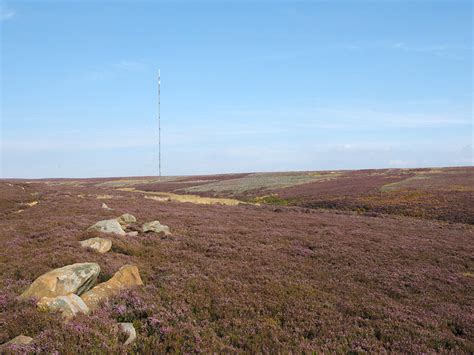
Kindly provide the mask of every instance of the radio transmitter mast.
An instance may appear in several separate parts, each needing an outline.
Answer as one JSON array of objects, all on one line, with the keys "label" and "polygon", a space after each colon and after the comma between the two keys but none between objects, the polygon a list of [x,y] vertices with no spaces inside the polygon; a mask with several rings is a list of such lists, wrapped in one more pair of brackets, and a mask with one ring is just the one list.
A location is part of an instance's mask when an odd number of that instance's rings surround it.
[{"label": "radio transmitter mast", "polygon": [[159,68],[158,79],[158,149],[159,171],[159,177],[161,177],[161,134],[160,105],[160,95],[161,77],[160,70]]}]

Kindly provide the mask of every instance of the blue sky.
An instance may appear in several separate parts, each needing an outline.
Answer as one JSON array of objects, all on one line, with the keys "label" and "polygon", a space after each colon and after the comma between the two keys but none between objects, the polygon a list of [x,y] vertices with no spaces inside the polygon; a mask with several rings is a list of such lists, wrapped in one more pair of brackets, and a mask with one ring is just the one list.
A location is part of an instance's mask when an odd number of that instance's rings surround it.
[{"label": "blue sky", "polygon": [[310,170],[473,165],[472,1],[353,1],[313,2],[251,1],[70,1],[1,1],[1,177],[77,177],[157,175],[157,70],[161,67],[162,79],[161,107],[163,175],[263,171]]}]

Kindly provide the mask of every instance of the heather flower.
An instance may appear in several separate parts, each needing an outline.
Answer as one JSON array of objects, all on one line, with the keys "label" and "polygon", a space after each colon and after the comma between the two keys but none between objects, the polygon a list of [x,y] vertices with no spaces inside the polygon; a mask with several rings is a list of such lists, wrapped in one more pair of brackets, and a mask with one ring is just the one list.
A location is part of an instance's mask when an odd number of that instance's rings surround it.
[{"label": "heather flower", "polygon": [[4,294],[0,294],[0,310],[5,310],[9,301],[9,298]]},{"label": "heather flower", "polygon": [[125,314],[126,310],[127,309],[125,305],[118,305],[114,307],[114,311],[119,315],[117,316],[123,316]]},{"label": "heather flower", "polygon": [[152,327],[155,327],[159,325],[160,321],[156,316],[150,316],[152,317],[148,317],[147,320],[148,324]]}]

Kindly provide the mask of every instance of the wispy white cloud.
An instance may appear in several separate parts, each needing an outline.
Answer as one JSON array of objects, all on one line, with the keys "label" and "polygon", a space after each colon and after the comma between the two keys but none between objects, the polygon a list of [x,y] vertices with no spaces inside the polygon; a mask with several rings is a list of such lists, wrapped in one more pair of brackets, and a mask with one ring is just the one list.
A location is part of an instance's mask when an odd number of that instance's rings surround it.
[{"label": "wispy white cloud", "polygon": [[[258,141],[269,142],[286,140],[287,136],[299,136],[299,145],[308,140],[313,147],[314,135],[332,135],[334,143],[342,144],[337,138],[351,132],[373,134],[378,133],[373,137],[400,129],[409,132],[413,130],[436,128],[440,129],[451,128],[470,131],[473,123],[471,117],[461,117],[414,113],[409,111],[386,111],[368,107],[345,106],[337,107],[326,106],[317,108],[303,107],[251,108],[247,110],[222,109],[213,114],[221,118],[217,121],[204,117],[198,117],[192,122],[168,124],[164,128],[166,133],[163,137],[167,147],[194,146],[214,142],[211,146],[233,144],[244,142],[248,143]],[[149,126],[139,129],[132,126],[106,130],[107,134],[76,131],[65,131],[58,128],[44,133],[27,136],[22,132],[10,131],[2,137],[2,148],[8,150],[25,151],[83,150],[143,147],[154,147],[157,143],[155,127]],[[332,147],[337,151],[360,148],[355,141]],[[320,137],[317,141],[323,145],[330,143]],[[68,120],[55,120],[57,126]],[[472,151],[472,144],[464,149]],[[373,143],[365,141],[365,147]],[[381,149],[377,142],[376,148]],[[402,138],[401,143],[407,143]]]},{"label": "wispy white cloud", "polygon": [[250,63],[259,62],[263,62],[267,63],[272,62],[284,62],[293,60],[305,54],[302,52],[275,52],[277,53],[263,54],[256,54],[242,57],[241,61]]},{"label": "wispy white cloud", "polygon": [[398,51],[423,53],[454,58],[459,58],[458,56],[454,56],[453,53],[458,52],[472,51],[472,46],[464,45],[429,44],[414,44],[401,41],[376,41],[378,42],[364,43],[349,43],[341,45],[343,49],[359,51],[361,50],[374,49],[380,49]]},{"label": "wispy white cloud", "polygon": [[16,12],[14,10],[4,7],[6,6],[0,5],[0,20],[1,22],[6,21],[10,19],[15,16]]},{"label": "wispy white cloud", "polygon": [[112,77],[113,75],[112,71],[104,69],[100,70],[101,69],[92,69],[94,70],[89,70],[84,73],[81,77],[86,80],[89,81],[102,81]]},{"label": "wispy white cloud", "polygon": [[468,50],[472,48],[465,46],[436,45],[413,45],[403,42],[394,42],[390,43],[382,43],[378,46],[389,49],[408,51],[421,52],[438,52],[454,50]]},{"label": "wispy white cloud", "polygon": [[385,111],[369,107],[346,106],[336,107],[331,106],[309,107],[280,107],[271,109],[233,110],[223,111],[219,113],[222,117],[229,116],[234,121],[243,119],[257,121],[261,123],[259,127],[263,130],[268,128],[269,123],[275,128],[284,128],[289,125],[288,129],[303,129],[320,128],[345,131],[355,131],[379,129],[406,128],[431,128],[472,126],[472,121],[470,117],[441,115],[428,113],[420,114],[407,111]]},{"label": "wispy white cloud", "polygon": [[327,120],[328,124],[337,124],[332,128],[346,128],[359,130],[364,129],[406,128],[431,128],[452,127],[467,126],[472,125],[472,121],[468,118],[445,116],[433,114],[417,114],[409,112],[390,112],[380,111],[368,108],[364,109],[350,108],[322,108],[316,110],[317,116]]},{"label": "wispy white cloud", "polygon": [[141,147],[151,147],[156,145],[156,139],[148,132],[144,131],[116,130],[107,132],[107,136],[101,133],[82,133],[76,130],[60,130],[56,131],[52,131],[44,135],[11,135],[7,137],[3,137],[1,148],[6,151],[21,151],[25,152],[46,151],[85,151],[105,149],[136,148]]},{"label": "wispy white cloud", "polygon": [[138,62],[136,61],[122,60],[117,63],[115,63],[111,66],[119,70],[128,71],[141,71],[145,69],[145,67],[144,63]]},{"label": "wispy white cloud", "polygon": [[106,80],[111,79],[121,74],[129,72],[141,72],[146,70],[146,65],[143,63],[138,61],[124,60],[120,60],[120,61],[102,66],[102,67],[92,69],[85,72],[83,76],[86,80],[95,81],[102,81]]},{"label": "wispy white cloud", "polygon": [[[301,132],[300,127],[287,127],[280,132],[266,132],[262,124],[261,134],[268,134],[267,139],[252,136],[253,131],[242,131],[240,135],[233,137],[232,129],[219,131],[219,140],[209,127],[176,127],[165,131],[163,149],[166,174],[191,174],[246,171],[310,170],[390,167],[406,167],[472,165],[472,146],[469,141],[456,139],[437,141],[430,139],[403,140],[399,137],[370,136],[350,137],[329,132],[329,139],[312,137],[299,140],[283,139],[296,132]],[[2,141],[0,152],[4,156],[3,177],[34,176],[105,176],[148,175],[156,173],[156,157],[157,147],[156,130],[130,126],[108,128],[106,133],[76,130],[55,130],[42,134],[8,134]],[[134,164],[122,164],[125,154]],[[261,126],[255,126],[256,133]]]}]

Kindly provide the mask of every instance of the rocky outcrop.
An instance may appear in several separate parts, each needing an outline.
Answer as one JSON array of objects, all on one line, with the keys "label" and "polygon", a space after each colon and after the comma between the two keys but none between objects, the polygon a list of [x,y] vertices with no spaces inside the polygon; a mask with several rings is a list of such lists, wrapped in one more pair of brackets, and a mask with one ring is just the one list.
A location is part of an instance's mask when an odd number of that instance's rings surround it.
[{"label": "rocky outcrop", "polygon": [[87,231],[96,231],[104,233],[111,233],[120,235],[124,235],[126,234],[119,222],[115,219],[111,219],[109,220],[103,220],[96,223],[87,229]]},{"label": "rocky outcrop", "polygon": [[128,335],[128,337],[124,344],[124,345],[128,345],[135,341],[136,337],[136,331],[133,325],[133,323],[119,323],[119,327],[122,331]]},{"label": "rocky outcrop", "polygon": [[169,235],[171,234],[168,226],[164,225],[162,225],[158,220],[154,221],[143,224],[142,229],[143,232],[153,232],[159,234]]},{"label": "rocky outcrop", "polygon": [[132,265],[125,265],[119,269],[119,270],[112,278],[107,281],[97,285],[93,288],[81,296],[85,304],[92,310],[96,308],[101,301],[117,294],[122,290],[138,286],[143,284],[137,267]]},{"label": "rocky outcrop", "polygon": [[81,298],[75,294],[72,293],[64,296],[58,296],[53,298],[47,297],[43,297],[37,304],[38,308],[44,311],[59,311],[62,315],[65,320],[69,320],[73,318],[76,314],[81,313],[89,314],[89,309]]},{"label": "rocky outcrop", "polygon": [[99,265],[95,263],[77,263],[50,271],[37,278],[20,297],[22,298],[35,297],[39,299],[43,297],[53,297],[66,295],[70,293],[75,293],[80,295],[90,289],[95,284],[100,271]]},{"label": "rocky outcrop", "polygon": [[86,240],[80,241],[80,245],[83,247],[88,248],[95,250],[100,253],[104,253],[110,250],[112,245],[112,241],[108,239],[102,238],[91,238]]},{"label": "rocky outcrop", "polygon": [[117,221],[123,226],[130,225],[128,224],[134,223],[136,222],[136,218],[133,215],[126,213],[117,218]]},{"label": "rocky outcrop", "polygon": [[6,345],[26,345],[30,344],[33,340],[33,338],[26,336],[21,334],[7,342]]}]

